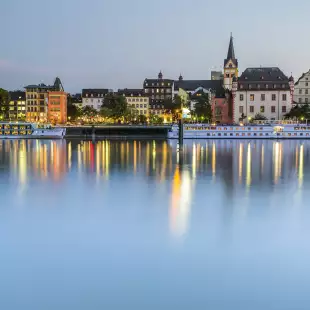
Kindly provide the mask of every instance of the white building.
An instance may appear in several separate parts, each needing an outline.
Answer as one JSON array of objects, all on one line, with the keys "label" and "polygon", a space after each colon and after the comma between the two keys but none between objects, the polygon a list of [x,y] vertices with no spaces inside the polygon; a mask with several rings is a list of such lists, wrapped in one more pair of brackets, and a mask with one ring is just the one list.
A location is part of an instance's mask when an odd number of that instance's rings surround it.
[{"label": "white building", "polygon": [[82,92],[82,106],[83,108],[87,106],[88,106],[95,109],[99,111],[103,103],[104,99],[104,98],[107,94],[112,92],[112,90],[108,89],[83,89]]},{"label": "white building", "polygon": [[303,73],[303,74],[298,80],[295,84],[294,95],[294,103],[299,104],[305,104],[310,103],[310,69],[307,73]]},{"label": "white building", "polygon": [[247,68],[237,80],[236,76],[233,81],[233,120],[236,124],[242,119],[246,121],[254,118],[258,114],[265,116],[268,120],[278,120],[283,119],[284,115],[289,112],[292,106],[292,100],[294,85],[293,77],[289,79],[278,67],[273,67],[269,68]]}]

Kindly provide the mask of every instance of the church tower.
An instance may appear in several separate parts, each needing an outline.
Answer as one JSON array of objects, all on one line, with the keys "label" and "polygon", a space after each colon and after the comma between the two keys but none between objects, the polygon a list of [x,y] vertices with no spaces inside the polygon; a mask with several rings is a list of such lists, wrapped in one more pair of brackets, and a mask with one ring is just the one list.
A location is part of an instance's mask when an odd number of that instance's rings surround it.
[{"label": "church tower", "polygon": [[238,77],[238,61],[235,57],[234,47],[232,33],[230,39],[230,40],[227,57],[224,61],[224,88],[231,90],[232,88],[233,79],[234,77]]}]

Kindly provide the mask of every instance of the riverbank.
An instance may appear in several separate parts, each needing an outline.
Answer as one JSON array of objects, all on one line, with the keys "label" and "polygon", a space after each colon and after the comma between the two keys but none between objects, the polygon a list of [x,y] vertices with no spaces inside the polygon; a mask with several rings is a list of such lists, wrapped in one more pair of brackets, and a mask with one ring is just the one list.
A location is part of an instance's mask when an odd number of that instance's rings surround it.
[{"label": "riverbank", "polygon": [[90,126],[67,126],[65,138],[75,138],[94,139],[98,140],[105,139],[124,139],[128,140],[133,139],[164,139],[168,137],[168,132],[171,127],[170,125],[154,125],[150,126],[140,125],[120,125],[94,126],[88,125]]}]

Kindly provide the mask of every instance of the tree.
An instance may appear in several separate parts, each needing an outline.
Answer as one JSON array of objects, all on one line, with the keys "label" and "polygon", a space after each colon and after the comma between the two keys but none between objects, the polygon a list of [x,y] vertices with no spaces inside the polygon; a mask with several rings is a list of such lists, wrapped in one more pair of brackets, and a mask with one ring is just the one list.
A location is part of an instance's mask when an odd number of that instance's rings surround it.
[{"label": "tree", "polygon": [[306,119],[310,119],[310,108],[309,104],[304,104],[300,105],[296,105],[295,107],[291,108],[290,112],[285,115],[285,118],[288,119],[299,119],[301,120]]},{"label": "tree", "polygon": [[0,88],[0,116],[3,120],[4,119],[8,118],[9,106],[9,94],[7,90]]},{"label": "tree", "polygon": [[68,119],[70,119],[74,120],[81,116],[82,114],[82,109],[73,104],[68,104],[67,107],[67,113]]},{"label": "tree", "polygon": [[211,121],[212,119],[212,109],[211,105],[209,101],[209,95],[205,93],[202,93],[201,95],[197,97],[195,105],[195,114],[198,119],[200,119],[202,118],[208,121]]},{"label": "tree", "polygon": [[126,114],[128,116],[132,114],[129,108],[128,109],[126,98],[123,96],[111,94],[107,94],[105,98],[102,107],[107,108],[111,110],[111,116],[115,119],[125,118]]},{"label": "tree", "polygon": [[144,115],[138,115],[137,120],[138,123],[142,123],[143,124],[147,122],[147,117]]},{"label": "tree", "polygon": [[259,113],[257,113],[254,118],[254,120],[267,120],[267,118],[263,115]]}]

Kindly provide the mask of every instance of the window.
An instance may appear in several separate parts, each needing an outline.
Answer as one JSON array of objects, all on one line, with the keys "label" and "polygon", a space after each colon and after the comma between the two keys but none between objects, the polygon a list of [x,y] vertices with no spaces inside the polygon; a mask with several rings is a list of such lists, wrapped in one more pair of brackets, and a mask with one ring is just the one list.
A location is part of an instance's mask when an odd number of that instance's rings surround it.
[{"label": "window", "polygon": [[302,98],[299,98],[298,101],[300,103],[302,103]]},{"label": "window", "polygon": [[265,85],[266,87],[267,90],[269,87],[269,85],[268,84]]},{"label": "window", "polygon": [[274,83],[273,88],[276,89],[277,87],[276,83],[275,85]]},{"label": "window", "polygon": [[260,112],[263,113],[265,112],[265,107],[263,106],[260,107]]},{"label": "window", "polygon": [[255,96],[253,95],[255,94],[250,94],[250,101],[254,101]]},{"label": "window", "polygon": [[244,99],[244,95],[242,94],[240,94],[240,101],[243,101]]},{"label": "window", "polygon": [[272,94],[272,101],[276,101],[276,94]]},{"label": "window", "polygon": [[158,89],[156,89],[156,91],[158,94],[160,90]]},{"label": "window", "polygon": [[282,84],[282,88],[285,88],[285,84]]},{"label": "window", "polygon": [[261,101],[265,101],[265,94],[261,94]]},{"label": "window", "polygon": [[306,96],[308,93],[308,89],[306,89],[305,92]]},{"label": "window", "polygon": [[306,81],[305,86],[308,86],[308,82],[307,83]]},{"label": "window", "polygon": [[229,78],[229,74],[227,72],[226,77],[227,78]]},{"label": "window", "polygon": [[147,108],[147,104],[144,104],[144,108]]},{"label": "window", "polygon": [[243,106],[239,106],[239,113],[243,113]]},{"label": "window", "polygon": [[276,111],[276,107],[275,106],[271,106],[271,113],[275,113]]},{"label": "window", "polygon": [[282,101],[286,101],[287,99],[287,95],[286,94],[282,94]]},{"label": "window", "polygon": [[250,113],[254,113],[254,106],[250,106]]},{"label": "window", "polygon": [[260,84],[257,84],[257,88],[260,89]]},{"label": "window", "polygon": [[243,85],[240,85],[240,89],[243,89]]},{"label": "window", "polygon": [[299,94],[302,94],[302,89],[299,89]]},{"label": "window", "polygon": [[308,98],[305,98],[305,103],[308,103]]},{"label": "window", "polygon": [[286,113],[287,111],[287,110],[286,106],[282,106],[282,113]]}]

